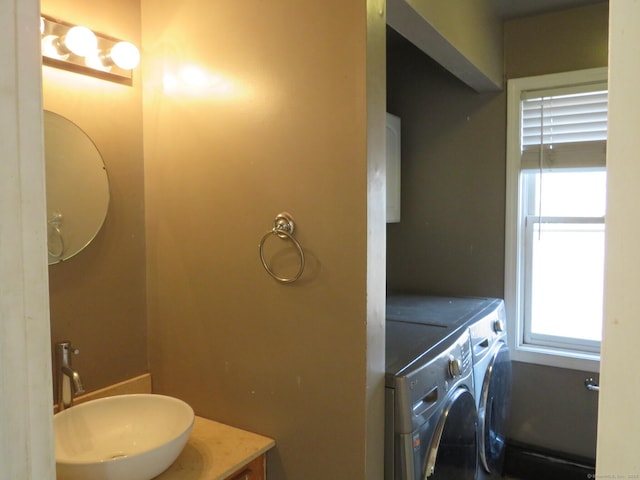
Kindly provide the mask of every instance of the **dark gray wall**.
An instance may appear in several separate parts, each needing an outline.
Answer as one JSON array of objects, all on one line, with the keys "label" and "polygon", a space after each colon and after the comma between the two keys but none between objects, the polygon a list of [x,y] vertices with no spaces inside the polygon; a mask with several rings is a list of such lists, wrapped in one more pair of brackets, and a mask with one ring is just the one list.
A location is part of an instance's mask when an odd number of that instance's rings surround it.
[{"label": "dark gray wall", "polygon": [[[387,263],[387,287],[389,291],[406,291],[427,293],[502,297],[504,289],[505,147],[506,94],[478,94],[467,87],[395,32],[387,29],[387,110],[402,118],[402,221],[388,226]],[[512,440],[569,454],[595,459],[597,412],[597,394],[584,389],[585,376],[598,376],[593,373],[514,362],[512,414],[509,435]],[[506,71],[512,76],[523,75],[523,65],[528,65],[527,75],[591,67],[606,66],[607,11],[606,4],[508,22],[505,26],[507,60],[526,57],[533,32],[544,32],[544,47],[549,63],[537,54],[534,62],[506,64]]]},{"label": "dark gray wall", "polygon": [[597,393],[588,391],[583,385],[586,377],[595,377],[597,384],[598,375],[593,373],[518,362],[514,362],[511,418],[509,436],[513,440],[555,451],[595,460],[597,427],[598,397]]},{"label": "dark gray wall", "polygon": [[503,94],[477,94],[388,27],[387,82],[387,111],[401,117],[402,157],[401,223],[388,225],[387,268],[387,285],[390,290],[501,297],[503,292],[504,250],[505,146],[505,98]]}]

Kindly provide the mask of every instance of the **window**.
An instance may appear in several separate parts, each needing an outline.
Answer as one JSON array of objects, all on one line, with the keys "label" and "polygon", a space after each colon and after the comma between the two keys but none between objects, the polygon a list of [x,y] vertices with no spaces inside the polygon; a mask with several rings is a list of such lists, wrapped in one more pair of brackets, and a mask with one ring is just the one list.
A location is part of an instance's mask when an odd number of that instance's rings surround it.
[{"label": "window", "polygon": [[597,366],[601,341],[604,269],[604,240],[606,193],[607,77],[606,68],[510,80],[508,87],[507,185],[505,300],[509,324],[509,340],[514,359],[535,363],[590,370]]}]

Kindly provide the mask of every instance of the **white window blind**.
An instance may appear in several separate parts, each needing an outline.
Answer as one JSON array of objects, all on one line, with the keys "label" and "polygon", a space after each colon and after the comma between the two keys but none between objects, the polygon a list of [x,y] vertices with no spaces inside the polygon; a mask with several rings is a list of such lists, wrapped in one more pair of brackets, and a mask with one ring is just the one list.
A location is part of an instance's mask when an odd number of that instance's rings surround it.
[{"label": "white window blind", "polygon": [[591,85],[581,93],[566,94],[560,89],[543,92],[525,92],[522,99],[522,120],[521,133],[522,159],[521,168],[525,170],[589,167],[605,167],[606,154],[607,122],[608,97],[605,85]]}]

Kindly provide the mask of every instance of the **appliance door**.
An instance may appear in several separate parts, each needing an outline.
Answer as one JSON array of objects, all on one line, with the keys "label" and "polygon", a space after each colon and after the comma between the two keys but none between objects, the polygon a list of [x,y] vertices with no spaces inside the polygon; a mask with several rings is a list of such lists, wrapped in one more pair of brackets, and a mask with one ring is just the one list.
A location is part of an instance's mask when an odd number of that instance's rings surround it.
[{"label": "appliance door", "polygon": [[492,357],[485,373],[478,410],[480,432],[479,436],[480,446],[480,461],[485,470],[490,473],[501,472],[505,451],[506,425],[509,413],[511,392],[511,362],[508,347],[502,342],[497,342],[493,350]]},{"label": "appliance door", "polygon": [[420,478],[432,480],[475,480],[477,465],[477,414],[474,396],[466,388],[458,388],[449,397],[436,426],[425,460],[423,473]]}]

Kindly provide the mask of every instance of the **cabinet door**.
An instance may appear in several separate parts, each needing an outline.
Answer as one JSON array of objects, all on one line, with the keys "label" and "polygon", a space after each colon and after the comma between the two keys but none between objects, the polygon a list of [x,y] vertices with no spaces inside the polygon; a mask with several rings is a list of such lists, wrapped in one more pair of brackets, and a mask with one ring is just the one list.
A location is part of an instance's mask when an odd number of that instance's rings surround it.
[{"label": "cabinet door", "polygon": [[265,473],[266,462],[265,455],[261,455],[226,479],[229,480],[266,480],[266,471]]},{"label": "cabinet door", "polygon": [[387,223],[395,223],[400,222],[400,202],[401,180],[401,122],[400,118],[387,112],[386,117],[386,178],[387,182],[386,187],[386,219]]}]

